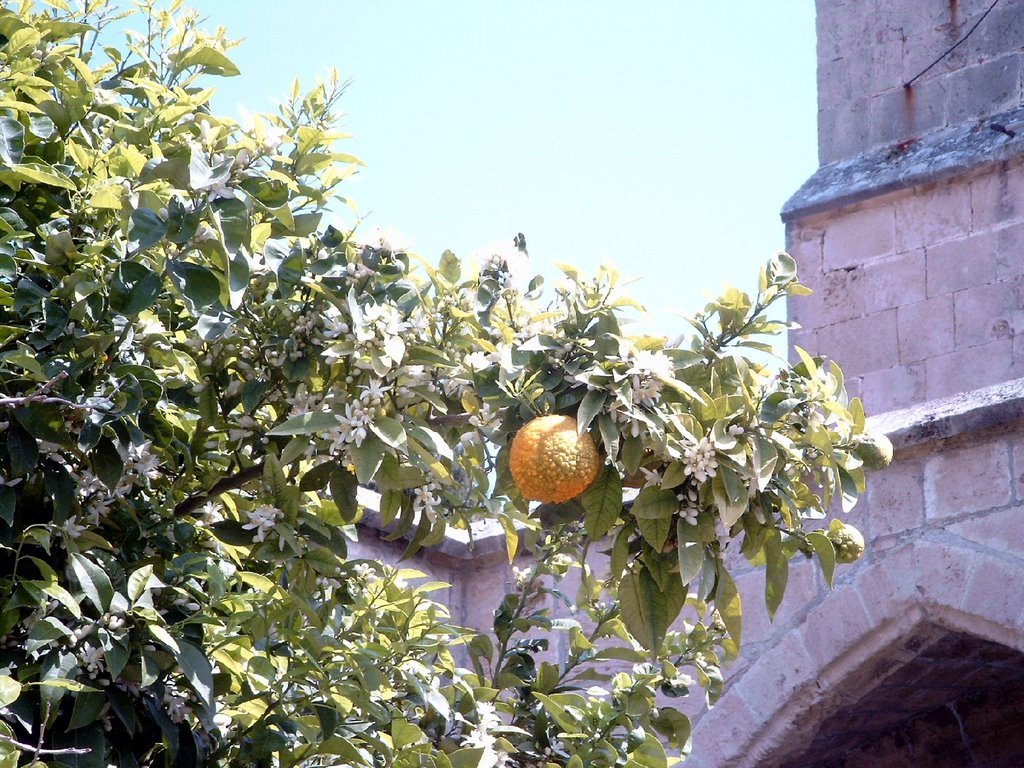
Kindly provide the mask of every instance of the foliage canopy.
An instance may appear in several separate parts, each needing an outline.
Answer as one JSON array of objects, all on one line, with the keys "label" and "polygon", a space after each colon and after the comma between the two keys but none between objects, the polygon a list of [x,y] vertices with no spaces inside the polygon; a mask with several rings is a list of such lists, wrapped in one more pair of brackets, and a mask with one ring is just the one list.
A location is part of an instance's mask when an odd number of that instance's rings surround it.
[{"label": "foliage canopy", "polygon": [[[802,530],[837,498],[848,508],[863,489],[863,468],[855,452],[865,430],[861,404],[847,399],[838,366],[810,356],[774,375],[748,355],[783,326],[765,316],[773,301],[803,293],[791,258],[780,253],[762,271],[756,297],[732,289],[694,318],[692,335],[677,342],[627,333],[622,314],[634,307],[607,267],[591,278],[564,266],[565,282],[547,299],[538,278],[520,292],[500,255],[474,266],[446,252],[436,267],[380,238],[370,244],[321,222],[323,214],[359,161],[337,150],[337,79],[291,94],[278,111],[241,125],[211,111],[209,77],[237,75],[223,31],[205,35],[189,12],[140,5],[149,32],[111,41],[117,7],[94,1],[86,14],[54,0],[0,10],[0,595],[0,764],[136,765],[571,766],[662,766],[688,749],[689,721],[664,698],[686,695],[695,678],[713,703],[721,688],[720,660],[737,652],[742,614],[725,547],[765,565],[769,611],[782,600],[790,557],[816,556],[830,580],[837,553],[825,532]],[[503,525],[511,558],[525,546],[531,558],[485,634],[455,626],[416,574],[346,555],[364,510],[360,488],[374,491],[382,526],[411,553],[485,517]],[[523,423],[543,413],[572,414],[602,450],[602,473],[581,498],[531,509],[510,481],[507,443]],[[586,555],[593,542],[608,547],[609,573],[595,573]],[[576,604],[579,620],[552,619],[548,598]],[[572,567],[582,573],[578,595],[563,596],[557,582]],[[558,661],[546,653],[550,633],[565,633],[569,655]]]}]

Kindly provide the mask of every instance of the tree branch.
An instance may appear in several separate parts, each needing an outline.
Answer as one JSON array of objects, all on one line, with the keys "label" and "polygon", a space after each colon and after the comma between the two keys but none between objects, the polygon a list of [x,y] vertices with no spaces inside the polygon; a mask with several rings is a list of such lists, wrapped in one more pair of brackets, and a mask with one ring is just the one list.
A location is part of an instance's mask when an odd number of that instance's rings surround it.
[{"label": "tree branch", "polygon": [[222,494],[242,487],[249,482],[261,476],[263,469],[263,461],[260,462],[233,475],[222,478],[207,490],[186,499],[175,506],[173,513],[175,517],[181,517],[189,514],[203,505],[206,501]]}]

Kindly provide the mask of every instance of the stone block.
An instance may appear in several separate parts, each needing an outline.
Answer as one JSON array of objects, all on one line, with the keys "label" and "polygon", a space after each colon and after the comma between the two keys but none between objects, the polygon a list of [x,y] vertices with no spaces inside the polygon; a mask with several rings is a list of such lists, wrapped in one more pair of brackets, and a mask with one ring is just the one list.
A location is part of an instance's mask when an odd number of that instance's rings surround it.
[{"label": "stone block", "polygon": [[945,104],[947,97],[945,83],[936,79],[918,81],[909,88],[904,88],[901,83],[893,82],[893,72],[889,72],[887,86],[890,90],[873,96],[869,108],[870,121],[869,134],[869,146],[875,147],[891,144],[915,137],[928,130],[942,126],[945,122]]},{"label": "stone block", "polygon": [[948,92],[947,109],[947,120],[950,125],[966,120],[1000,113],[1019,106],[1021,102],[1021,55],[1015,52],[975,65],[958,70],[946,76]]},{"label": "stone block", "polygon": [[898,364],[899,357],[895,308],[844,322],[823,327],[818,330],[818,340],[821,348],[838,361],[848,375],[855,376],[870,371],[882,370]]},{"label": "stone block", "polygon": [[970,182],[970,188],[972,211],[972,232],[980,232],[1024,218],[1024,167],[1019,160],[1000,162],[988,172],[974,178]]},{"label": "stone block", "polygon": [[958,609],[963,605],[976,560],[969,551],[934,542],[915,546],[915,569],[917,580],[916,588],[926,611],[933,612],[936,607]]},{"label": "stone block", "polygon": [[1015,278],[1024,275],[1024,224],[1015,224],[998,231],[996,237],[996,275],[997,279]]},{"label": "stone block", "polygon": [[840,104],[830,108],[818,109],[818,147],[819,161],[822,165],[858,154],[868,146],[869,126],[869,100],[865,98]]},{"label": "stone block", "polygon": [[730,690],[719,701],[713,709],[702,717],[693,734],[693,754],[700,755],[704,765],[713,766],[739,765],[742,752],[756,729],[750,725],[757,722],[756,716],[747,703],[734,690]]},{"label": "stone block", "polygon": [[915,549],[909,545],[895,549],[887,550],[882,557],[873,558],[866,568],[860,569],[855,575],[850,585],[859,591],[862,603],[870,618],[871,625],[876,626],[896,617],[905,615],[918,598],[915,556]]},{"label": "stone block", "polygon": [[[817,669],[803,644],[800,632],[789,632],[778,643],[759,657],[729,691],[728,698],[732,698],[738,693],[746,703],[752,713],[763,721],[769,720],[777,710],[785,704],[800,687],[812,680]],[[717,706],[711,716],[717,712]]]},{"label": "stone block", "polygon": [[744,647],[761,643],[785,631],[797,618],[808,610],[821,596],[821,587],[818,577],[818,566],[813,562],[800,559],[791,561],[785,596],[775,615],[774,620],[769,618],[764,599],[765,573],[763,568],[737,576],[735,580],[740,593],[743,609],[742,642]]},{"label": "stone block", "polygon": [[924,491],[926,518],[939,519],[963,516],[982,511],[1007,506],[1012,500],[1008,446],[1002,442],[987,442],[940,453],[928,458],[924,466]]},{"label": "stone block", "polygon": [[859,379],[855,394],[848,381],[848,392],[853,396],[860,396],[868,413],[882,413],[890,410],[907,407],[924,400],[926,391],[926,366],[922,363],[898,365],[883,369],[864,373]]},{"label": "stone block", "polygon": [[971,225],[971,210],[970,189],[968,185],[954,184],[919,188],[915,193],[898,199],[895,203],[896,217],[896,252],[904,252],[950,240],[964,237],[969,233]]},{"label": "stone block", "polygon": [[985,232],[964,239],[947,242],[927,248],[927,294],[929,298],[993,282],[996,278],[997,247],[995,233]]},{"label": "stone block", "polygon": [[952,295],[946,294],[931,299],[900,305],[897,311],[898,340],[900,361],[906,363],[917,362],[953,351],[955,347],[954,328],[954,304]]},{"label": "stone block", "polygon": [[822,249],[824,237],[824,229],[818,226],[801,226],[788,223],[786,233],[786,245],[788,253],[797,261],[799,273],[802,280],[806,275],[822,272]]},{"label": "stone block", "polygon": [[867,611],[862,602],[859,592],[854,587],[846,586],[837,589],[822,600],[802,628],[803,643],[814,666],[820,670],[840,659],[860,642],[872,626]]},{"label": "stone block", "polygon": [[896,237],[896,209],[888,204],[883,206],[861,209],[836,218],[825,231],[823,253],[823,266],[826,271],[858,266],[868,261],[893,254]]},{"label": "stone block", "polygon": [[997,553],[1024,559],[1024,554],[1019,543],[1024,540],[1024,510],[1019,505],[985,515],[972,518],[963,522],[947,527],[947,530],[964,539],[981,545]]},{"label": "stone block", "polygon": [[957,350],[949,354],[931,358],[926,361],[926,391],[928,399],[946,397],[962,391],[979,388],[1009,380],[1022,375],[1015,368],[1014,340],[1005,339],[986,345]]},{"label": "stone block", "polygon": [[958,349],[1011,339],[1019,332],[1024,331],[1023,318],[1020,313],[1024,312],[1024,277],[1000,281],[959,291],[954,294],[955,330],[955,342]]},{"label": "stone block", "polygon": [[900,534],[921,527],[925,521],[922,479],[922,466],[918,460],[900,460],[893,463],[886,469],[872,473],[867,481],[867,494],[871,509],[870,534],[872,539]]},{"label": "stone block", "polygon": [[966,592],[965,607],[970,613],[980,616],[1001,626],[1019,628],[1019,621],[1024,611],[1024,590],[1011,586],[1019,583],[1021,571],[1020,567],[991,557],[978,561]]}]

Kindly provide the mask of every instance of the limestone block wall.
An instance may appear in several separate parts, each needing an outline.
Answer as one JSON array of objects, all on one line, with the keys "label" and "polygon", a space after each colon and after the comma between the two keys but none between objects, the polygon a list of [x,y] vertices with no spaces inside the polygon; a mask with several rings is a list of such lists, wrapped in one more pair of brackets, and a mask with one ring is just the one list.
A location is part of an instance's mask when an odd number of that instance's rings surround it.
[{"label": "limestone block wall", "polygon": [[798,261],[802,281],[814,290],[814,295],[790,302],[790,318],[804,326],[790,335],[791,341],[815,354],[829,354],[843,366],[851,392],[862,397],[868,412],[881,412],[1024,376],[1024,162],[1013,160],[979,169],[966,178],[956,177],[922,184],[791,222],[788,234],[791,252]]},{"label": "limestone block wall", "polygon": [[[873,147],[895,144],[941,126],[960,123],[1022,106],[1022,47],[1024,43],[1024,16],[1020,0],[1000,0],[982,21],[992,0],[820,0],[817,5],[819,159],[822,164],[853,156]],[[903,85],[919,74],[976,25],[967,40],[907,87]]]}]

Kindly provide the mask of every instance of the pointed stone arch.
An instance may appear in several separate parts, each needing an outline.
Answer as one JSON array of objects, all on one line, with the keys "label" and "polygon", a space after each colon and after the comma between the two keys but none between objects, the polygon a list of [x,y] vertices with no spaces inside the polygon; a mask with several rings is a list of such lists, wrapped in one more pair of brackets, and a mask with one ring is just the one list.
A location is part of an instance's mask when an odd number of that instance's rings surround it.
[{"label": "pointed stone arch", "polygon": [[[805,755],[824,726],[836,727],[836,713],[857,713],[857,706],[876,706],[881,685],[912,687],[904,672],[917,661],[957,653],[957,647],[975,655],[975,669],[963,669],[980,675],[991,662],[1005,665],[1006,674],[1024,680],[1024,564],[1010,555],[976,545],[938,530],[923,538],[875,554],[817,602],[804,619],[736,675],[716,708],[698,721],[694,733],[694,755],[688,766],[782,768],[839,765],[843,763],[815,762]],[[903,720],[911,722],[945,703],[938,691],[934,697],[920,696],[918,709],[911,708]],[[1024,707],[1024,694],[1014,707]],[[950,702],[959,698],[951,688]],[[998,673],[989,682],[999,683]]]}]

